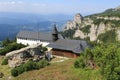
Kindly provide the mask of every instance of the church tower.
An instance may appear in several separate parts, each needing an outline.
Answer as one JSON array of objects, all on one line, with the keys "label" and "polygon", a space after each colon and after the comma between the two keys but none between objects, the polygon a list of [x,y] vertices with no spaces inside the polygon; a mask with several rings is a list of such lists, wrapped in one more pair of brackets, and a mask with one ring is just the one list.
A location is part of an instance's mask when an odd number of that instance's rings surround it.
[{"label": "church tower", "polygon": [[56,24],[54,24],[52,35],[53,42],[57,40],[58,40],[58,32],[56,26]]}]

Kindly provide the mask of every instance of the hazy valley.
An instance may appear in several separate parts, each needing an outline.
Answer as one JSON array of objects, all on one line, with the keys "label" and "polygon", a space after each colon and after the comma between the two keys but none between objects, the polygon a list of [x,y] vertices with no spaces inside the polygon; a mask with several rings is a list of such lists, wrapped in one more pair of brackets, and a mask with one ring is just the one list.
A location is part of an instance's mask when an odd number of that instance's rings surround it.
[{"label": "hazy valley", "polygon": [[38,31],[51,31],[52,28],[55,23],[58,25],[58,29],[61,30],[63,29],[63,27],[67,20],[72,19],[72,15],[57,14],[45,15],[32,14],[18,13],[9,13],[1,12],[0,15],[0,40],[2,40],[6,38],[7,37],[11,38],[13,39],[19,31],[23,30]]}]

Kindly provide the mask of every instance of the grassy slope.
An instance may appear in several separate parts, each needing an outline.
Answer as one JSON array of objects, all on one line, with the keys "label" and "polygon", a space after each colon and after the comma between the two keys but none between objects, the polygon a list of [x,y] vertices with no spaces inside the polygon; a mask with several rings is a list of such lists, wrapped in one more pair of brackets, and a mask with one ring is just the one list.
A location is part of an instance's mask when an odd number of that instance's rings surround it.
[{"label": "grassy slope", "polygon": [[10,67],[9,69],[8,65],[1,65],[1,63],[4,58],[5,57],[1,57],[0,55],[0,73],[1,71],[4,75],[4,78],[1,79],[0,77],[0,80],[8,80],[8,77],[11,77],[10,71]]},{"label": "grassy slope", "polygon": [[[0,79],[1,80],[103,80],[101,77],[101,76],[98,70],[86,70],[88,71],[80,69],[75,69],[73,66],[75,59],[70,59],[68,60],[67,60],[63,62],[57,63],[53,63],[49,66],[48,66],[45,68],[39,70],[35,70],[27,72],[26,72],[22,74],[17,77],[13,78],[15,77],[12,77],[11,76],[10,73],[10,69],[7,64],[7,66],[0,65],[0,72],[3,72],[5,76],[3,77],[5,78]],[[0,57],[0,64],[1,62],[3,58],[4,57]],[[10,79],[10,77],[11,77],[12,78]]]},{"label": "grassy slope", "polygon": [[37,70],[26,72],[22,74],[15,78],[13,79],[16,80],[24,80],[22,79],[27,80],[102,80],[100,74],[97,70],[89,70],[87,71],[78,69],[74,69],[73,65],[74,61],[72,58],[71,60],[67,60],[64,62],[58,63],[54,63],[47,67],[39,70]]}]

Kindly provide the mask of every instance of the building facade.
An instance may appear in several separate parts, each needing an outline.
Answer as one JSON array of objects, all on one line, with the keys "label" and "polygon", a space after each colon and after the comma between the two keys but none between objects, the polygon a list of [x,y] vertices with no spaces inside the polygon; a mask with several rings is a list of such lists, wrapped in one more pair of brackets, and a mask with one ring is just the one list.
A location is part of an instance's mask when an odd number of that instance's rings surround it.
[{"label": "building facade", "polygon": [[46,46],[50,43],[54,42],[59,39],[63,37],[59,34],[58,33],[56,26],[55,24],[52,32],[40,32],[26,31],[20,31],[17,35],[17,43],[20,43],[26,45],[30,45],[43,44],[41,45]]},{"label": "building facade", "polygon": [[57,55],[65,57],[74,58],[78,57],[79,55],[80,57],[80,53],[84,51],[86,47],[88,47],[87,43],[85,42],[87,41],[80,40],[76,40],[62,39],[58,39],[60,40],[55,41],[57,42],[51,43],[48,45],[47,46],[52,48],[52,50],[51,50],[53,55]]},{"label": "building facade", "polygon": [[82,52],[84,51],[87,46],[88,48],[87,42],[83,40],[77,40],[63,39],[63,37],[59,34],[58,33],[56,26],[54,26],[54,28],[52,32],[40,32],[24,31],[20,31],[17,35],[17,43],[20,43],[26,45],[30,45],[43,44],[41,45],[46,46],[50,48],[53,55],[63,56],[64,57],[75,58],[79,56],[81,52]]}]

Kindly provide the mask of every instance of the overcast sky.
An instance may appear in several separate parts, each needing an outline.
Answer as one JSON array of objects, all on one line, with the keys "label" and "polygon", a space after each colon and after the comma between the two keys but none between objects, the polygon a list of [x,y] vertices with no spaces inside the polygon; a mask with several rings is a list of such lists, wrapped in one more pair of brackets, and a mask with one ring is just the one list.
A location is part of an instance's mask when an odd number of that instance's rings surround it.
[{"label": "overcast sky", "polygon": [[62,14],[60,13],[65,14],[69,14],[82,13],[83,15],[88,14],[96,13],[101,12],[109,8],[114,8],[120,6],[120,0],[0,0],[0,12],[19,12],[30,13],[45,14],[55,14],[57,13]]}]

